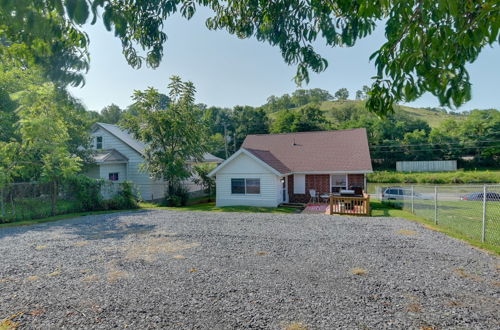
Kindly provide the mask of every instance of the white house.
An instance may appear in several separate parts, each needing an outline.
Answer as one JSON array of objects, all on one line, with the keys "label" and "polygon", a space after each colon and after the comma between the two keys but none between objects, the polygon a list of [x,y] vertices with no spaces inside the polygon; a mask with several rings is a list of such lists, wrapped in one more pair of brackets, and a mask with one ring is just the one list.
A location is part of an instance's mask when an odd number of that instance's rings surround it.
[{"label": "white house", "polygon": [[367,136],[365,128],[347,130],[274,134],[248,135],[238,151],[212,171],[209,175],[216,178],[216,206],[245,205],[275,207],[282,203],[306,203],[311,200],[311,193],[318,195],[337,194],[347,191],[355,195],[362,195],[366,187],[366,174],[372,172],[372,168]]},{"label": "white house", "polygon": [[[94,155],[94,163],[87,166],[86,173],[89,177],[108,180],[117,183],[128,181],[132,182],[140,194],[141,198],[145,200],[153,200],[165,197],[166,183],[162,181],[153,180],[150,175],[144,172],[140,169],[140,165],[144,163],[144,154],[145,144],[137,140],[126,131],[115,125],[101,123],[97,123],[93,125],[91,134],[93,143],[93,148],[97,150]],[[204,162],[220,164],[223,160],[213,155],[206,153],[204,157]],[[201,188],[188,182],[188,187],[192,192]]]}]

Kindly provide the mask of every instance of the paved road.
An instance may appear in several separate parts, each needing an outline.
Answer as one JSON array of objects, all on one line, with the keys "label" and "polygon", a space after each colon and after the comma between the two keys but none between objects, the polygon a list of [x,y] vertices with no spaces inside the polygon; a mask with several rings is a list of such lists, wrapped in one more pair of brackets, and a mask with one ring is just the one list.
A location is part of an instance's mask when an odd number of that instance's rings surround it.
[{"label": "paved road", "polygon": [[472,248],[465,244],[406,220],[391,218],[350,218],[297,214],[292,215],[155,211],[142,211],[84,217],[33,226],[0,229],[0,319],[16,315],[12,320],[27,328],[121,328],[224,329],[247,328],[283,329],[301,325],[310,329],[355,328],[499,328],[499,287],[500,283],[498,258]]}]

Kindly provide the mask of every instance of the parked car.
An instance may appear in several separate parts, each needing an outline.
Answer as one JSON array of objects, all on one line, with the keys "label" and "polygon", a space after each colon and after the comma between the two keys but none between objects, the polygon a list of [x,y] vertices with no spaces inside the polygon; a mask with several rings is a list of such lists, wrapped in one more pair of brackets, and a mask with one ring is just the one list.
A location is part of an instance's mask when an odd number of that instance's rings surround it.
[{"label": "parked car", "polygon": [[[382,195],[382,199],[383,201],[390,200],[400,200],[411,199],[412,192],[411,189],[407,188],[397,187],[388,187],[383,190]],[[430,200],[433,198],[432,197],[420,194],[421,193],[415,192],[413,193],[414,199],[426,200]]]},{"label": "parked car", "polygon": [[[483,201],[484,197],[484,193],[482,192],[473,192],[475,193],[470,193],[461,197],[460,199],[464,201]],[[500,193],[492,192],[487,192],[486,195],[486,200],[489,201],[500,201]]]}]

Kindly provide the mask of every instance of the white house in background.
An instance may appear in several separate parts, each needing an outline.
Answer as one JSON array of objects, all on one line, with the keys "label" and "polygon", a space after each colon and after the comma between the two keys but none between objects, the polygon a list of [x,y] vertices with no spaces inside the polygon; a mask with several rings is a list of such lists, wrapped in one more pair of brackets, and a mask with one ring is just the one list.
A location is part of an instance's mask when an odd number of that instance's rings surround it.
[{"label": "white house in background", "polygon": [[[144,172],[140,169],[140,165],[144,163],[144,154],[145,144],[137,140],[126,131],[115,125],[103,123],[97,123],[93,125],[91,134],[92,138],[92,147],[97,150],[94,155],[94,163],[87,166],[86,173],[89,177],[108,180],[117,183],[128,181],[132,182],[140,194],[141,198],[145,200],[153,200],[165,197],[166,183],[162,181],[153,180],[150,175]],[[203,162],[218,164],[222,162],[223,160],[211,154],[205,153]],[[200,190],[201,188],[188,181],[187,186],[190,191]]]},{"label": "white house in background", "polygon": [[347,193],[360,196],[366,189],[366,174],[372,172],[371,161],[366,130],[362,128],[349,130],[253,135],[247,136],[240,149],[209,174],[216,177],[216,206],[245,205],[275,207],[282,203],[306,203],[311,200],[311,192],[315,192],[316,196]]}]

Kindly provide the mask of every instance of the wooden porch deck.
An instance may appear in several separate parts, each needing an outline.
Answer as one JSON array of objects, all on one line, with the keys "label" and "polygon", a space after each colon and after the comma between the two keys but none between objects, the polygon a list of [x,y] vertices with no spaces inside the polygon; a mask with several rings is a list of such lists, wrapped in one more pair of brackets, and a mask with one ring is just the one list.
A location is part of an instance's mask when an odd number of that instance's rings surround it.
[{"label": "wooden porch deck", "polygon": [[315,213],[323,213],[331,215],[335,214],[356,215],[370,215],[370,206],[369,195],[363,192],[363,196],[339,196],[333,195],[329,197],[329,203],[310,203],[306,205],[304,212]]}]

